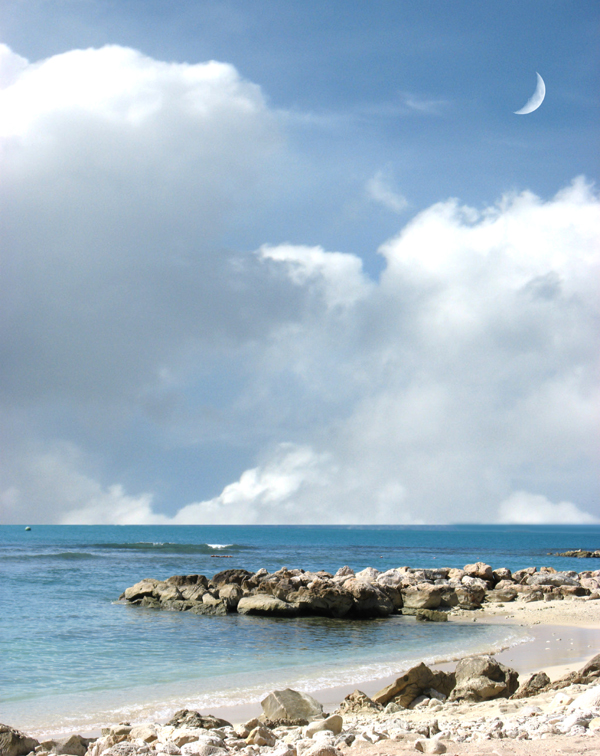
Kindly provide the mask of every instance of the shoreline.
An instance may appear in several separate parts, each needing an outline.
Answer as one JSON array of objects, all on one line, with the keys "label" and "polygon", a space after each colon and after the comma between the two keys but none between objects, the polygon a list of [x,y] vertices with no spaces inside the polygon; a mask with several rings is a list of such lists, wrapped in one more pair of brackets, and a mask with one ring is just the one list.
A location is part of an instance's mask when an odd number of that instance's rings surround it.
[{"label": "shoreline", "polygon": [[[600,601],[590,602],[577,602],[593,608],[588,619],[580,620],[577,612],[568,612],[563,605],[567,604],[571,609],[576,600],[564,601],[544,602],[544,607],[537,610],[533,605],[497,607],[497,605],[466,613],[474,621],[490,624],[526,627],[531,639],[518,642],[492,654],[497,660],[519,672],[521,682],[529,675],[543,670],[553,681],[575,670],[600,651]],[[403,672],[403,668],[393,675],[377,678],[360,683],[313,689],[306,691],[320,702],[326,711],[333,712],[345,697],[357,688],[370,696],[391,682]],[[261,713],[260,700],[256,702],[231,706],[217,707],[206,713],[212,713],[235,724],[251,719]],[[453,670],[459,658],[471,655],[465,654],[452,660],[429,665],[432,669]],[[542,620],[538,617],[541,612],[545,613]],[[462,615],[454,620],[464,621]],[[512,616],[515,609],[519,616]]]},{"label": "shoreline", "polygon": [[[449,622],[474,622],[511,627],[525,628],[529,637],[491,653],[497,660],[519,672],[521,683],[533,672],[545,671],[553,681],[578,668],[600,650],[600,601],[584,601],[579,598],[562,601],[536,602],[529,604],[490,605],[478,610],[465,612],[450,618]],[[370,697],[409,668],[400,666],[393,674],[360,682],[304,690],[322,703],[325,711],[333,712],[347,695],[358,688]],[[201,707],[201,713],[214,715],[236,725],[259,715],[262,711],[260,701],[268,689],[255,700],[241,704]],[[473,653],[458,654],[449,660],[430,664],[431,669],[453,670],[459,658],[486,653],[486,650]],[[65,737],[65,728],[58,730],[28,727],[28,732],[37,737]],[[87,737],[98,737],[100,730],[69,728],[68,734],[78,733]],[[156,717],[156,723],[167,721],[164,717]],[[138,721],[150,721],[147,715]],[[105,722],[109,726],[117,722]]]}]

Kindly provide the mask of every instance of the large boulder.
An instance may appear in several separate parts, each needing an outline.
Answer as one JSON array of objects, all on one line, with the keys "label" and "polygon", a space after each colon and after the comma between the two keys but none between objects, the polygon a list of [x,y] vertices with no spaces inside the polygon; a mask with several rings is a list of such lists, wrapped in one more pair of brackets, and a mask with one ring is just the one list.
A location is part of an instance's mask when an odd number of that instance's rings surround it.
[{"label": "large boulder", "polygon": [[428,583],[419,583],[418,585],[406,587],[402,592],[403,604],[404,608],[413,609],[435,609],[440,606],[442,592],[441,588]]},{"label": "large boulder", "polygon": [[277,720],[284,721],[289,720],[293,721],[302,720],[312,721],[323,717],[323,707],[318,701],[308,694],[288,689],[271,691],[261,702],[263,712],[261,719],[270,721]]},{"label": "large boulder", "polygon": [[254,574],[244,569],[227,569],[216,574],[212,577],[211,582],[216,589],[226,585],[235,584],[239,586],[246,580],[250,579]]},{"label": "large boulder", "polygon": [[352,614],[359,617],[387,616],[393,613],[394,609],[394,605],[379,585],[354,578],[349,578],[344,584],[343,588],[346,593],[350,595],[354,603]]},{"label": "large boulder", "polygon": [[392,701],[405,708],[409,706],[416,697],[422,694],[423,690],[433,689],[445,696],[449,695],[454,686],[455,679],[454,674],[441,671],[433,671],[422,662],[413,667],[395,681],[376,693],[372,700],[379,704],[384,705]]},{"label": "large boulder", "polygon": [[464,571],[467,576],[472,577],[479,578],[487,582],[494,582],[493,570],[491,566],[482,562],[476,562],[476,563],[465,565]]},{"label": "large boulder", "polygon": [[367,696],[365,693],[357,689],[343,699],[337,711],[341,714],[352,714],[370,712],[377,712],[382,711],[383,706]]},{"label": "large boulder", "polygon": [[240,586],[235,583],[223,585],[219,590],[219,598],[226,602],[228,611],[233,612],[237,610],[238,603],[243,596],[243,592]]},{"label": "large boulder", "polygon": [[61,740],[57,741],[53,749],[56,754],[67,756],[85,756],[90,742],[89,739],[83,737],[77,734],[74,734]]},{"label": "large boulder", "polygon": [[450,695],[450,700],[463,700],[476,702],[500,698],[509,698],[518,688],[518,672],[500,663],[490,656],[484,656],[465,658],[458,662],[455,672],[456,684]]},{"label": "large boulder", "polygon": [[245,596],[240,599],[237,605],[237,611],[239,614],[277,617],[290,617],[297,616],[299,612],[299,608],[297,604],[288,602],[268,594],[257,594],[250,596]]},{"label": "large boulder", "polygon": [[473,610],[474,609],[480,608],[486,594],[485,589],[478,585],[468,585],[460,584],[455,586],[455,592],[458,602],[458,606],[463,609]]},{"label": "large boulder", "polygon": [[202,601],[194,602],[189,611],[194,614],[209,616],[225,616],[228,612],[227,603],[225,600],[221,600],[214,603],[210,603]]},{"label": "large boulder", "polygon": [[298,607],[301,614],[305,614],[339,618],[349,615],[354,606],[354,602],[351,596],[342,589],[323,581],[319,581],[310,587],[302,586],[294,593],[289,596]]},{"label": "large boulder", "polygon": [[550,685],[551,681],[547,674],[543,670],[530,676],[525,682],[521,684],[517,691],[512,696],[513,699],[518,699],[530,697],[536,695],[545,689]]},{"label": "large boulder", "polygon": [[122,593],[119,599],[124,599],[133,603],[141,600],[145,597],[151,597],[158,598],[158,594],[155,591],[156,587],[162,582],[155,579],[145,579],[128,588]]},{"label": "large boulder", "polygon": [[575,577],[576,573],[556,572],[557,573],[541,572],[528,576],[526,580],[527,585],[534,586],[552,586],[556,587],[569,586],[579,587],[580,585],[579,580]]},{"label": "large boulder", "polygon": [[485,600],[490,603],[506,603],[515,600],[518,594],[517,590],[512,587],[502,587],[500,588],[496,587],[495,589],[486,593]]},{"label": "large boulder", "polygon": [[32,751],[40,745],[37,740],[5,724],[0,724],[0,756],[24,756]]}]

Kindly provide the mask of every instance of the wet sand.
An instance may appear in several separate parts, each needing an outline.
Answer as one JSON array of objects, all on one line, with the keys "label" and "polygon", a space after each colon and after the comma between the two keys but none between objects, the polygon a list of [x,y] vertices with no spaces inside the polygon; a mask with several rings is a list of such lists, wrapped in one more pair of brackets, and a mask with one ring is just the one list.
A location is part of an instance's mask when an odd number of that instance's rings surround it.
[{"label": "wet sand", "polygon": [[[460,613],[448,621],[471,621],[514,625],[527,628],[529,640],[495,654],[495,658],[518,671],[522,680],[529,674],[543,670],[554,680],[579,668],[596,653],[600,653],[600,601],[587,601],[579,599],[558,601],[525,603],[514,602],[503,605],[486,605],[485,609]],[[259,715],[262,711],[259,700],[252,703],[229,707],[213,708],[210,712],[235,724]],[[344,697],[356,689],[357,685],[346,685],[308,691],[330,712],[336,709]],[[399,668],[398,674],[361,683],[359,688],[368,695],[372,695],[406,671]],[[448,670],[454,669],[456,661],[431,666]]]}]

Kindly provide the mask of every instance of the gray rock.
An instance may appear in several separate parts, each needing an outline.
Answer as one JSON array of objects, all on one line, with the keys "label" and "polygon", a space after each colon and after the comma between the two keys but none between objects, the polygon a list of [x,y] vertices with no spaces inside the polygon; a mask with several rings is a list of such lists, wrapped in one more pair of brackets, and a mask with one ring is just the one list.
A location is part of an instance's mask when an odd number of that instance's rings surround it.
[{"label": "gray rock", "polygon": [[215,603],[197,602],[190,608],[190,612],[194,614],[209,616],[225,616],[228,612],[227,602],[223,600]]},{"label": "gray rock", "polygon": [[315,720],[308,725],[306,729],[306,736],[311,738],[318,732],[323,731],[327,731],[337,735],[341,733],[343,725],[343,718],[339,715],[333,715],[321,720]]},{"label": "gray rock", "polygon": [[168,726],[172,726],[176,728],[202,729],[209,730],[225,727],[232,727],[231,723],[223,719],[210,715],[203,715],[196,711],[192,710],[183,709],[177,711],[167,723]]},{"label": "gray rock", "polygon": [[369,712],[377,712],[382,710],[383,706],[375,701],[359,690],[355,690],[350,694],[345,697],[338,708],[338,712],[342,714],[351,714]]},{"label": "gray rock", "polygon": [[495,660],[490,656],[481,656],[462,659],[458,663],[455,670],[456,684],[450,695],[450,700],[463,700],[476,702],[498,698],[508,698],[518,689],[518,673]]},{"label": "gray rock", "polygon": [[72,735],[65,739],[57,741],[54,751],[58,754],[65,754],[71,756],[85,756],[87,750],[89,745],[89,740],[79,735]]},{"label": "gray rock", "polygon": [[243,614],[263,616],[290,617],[297,616],[299,612],[299,608],[296,603],[292,604],[268,594],[257,594],[250,596],[246,596],[240,599],[237,608],[238,614]]},{"label": "gray rock", "polygon": [[530,697],[536,695],[547,686],[551,683],[550,679],[546,673],[541,671],[530,676],[518,689],[512,696],[513,699],[518,699]]},{"label": "gray rock", "polygon": [[477,563],[465,565],[464,571],[467,576],[479,578],[485,581],[495,582],[494,581],[493,571],[491,566],[482,562],[477,562]]},{"label": "gray rock", "polygon": [[420,609],[416,611],[415,617],[419,621],[442,622],[447,621],[448,617],[446,612],[428,609]]},{"label": "gray rock", "polygon": [[430,739],[417,739],[414,743],[415,750],[429,754],[442,754],[446,753],[447,749],[446,745],[436,738]]},{"label": "gray rock", "polygon": [[550,573],[546,572],[541,572],[528,576],[526,580],[527,585],[536,586],[541,586],[545,585],[558,587],[565,586],[574,586],[576,587],[580,585],[579,581],[574,577],[567,573],[563,572]]},{"label": "gray rock", "polygon": [[154,742],[158,737],[155,725],[151,724],[142,724],[133,727],[130,733],[131,740],[139,739],[148,743]]},{"label": "gray rock", "polygon": [[515,600],[518,594],[515,588],[509,587],[504,587],[500,588],[497,588],[486,593],[485,600],[490,603],[507,603]]},{"label": "gray rock", "polygon": [[39,746],[39,741],[5,724],[0,724],[0,756],[24,756]]},{"label": "gray rock", "polygon": [[304,719],[309,721],[323,717],[323,706],[310,695],[290,689],[271,691],[261,702],[263,713],[260,718],[271,720],[293,720]]},{"label": "gray rock", "polygon": [[454,674],[440,671],[433,672],[427,665],[421,663],[408,670],[405,674],[398,678],[392,683],[376,693],[373,697],[374,702],[384,705],[393,700],[405,709],[420,695],[427,689],[432,688],[447,696],[454,687],[455,679]]},{"label": "gray rock", "polygon": [[478,585],[468,585],[460,584],[455,587],[456,594],[458,601],[458,606],[461,608],[470,610],[480,608],[486,594],[485,589]]},{"label": "gray rock", "polygon": [[215,574],[211,580],[211,583],[217,588],[227,585],[235,584],[239,586],[246,580],[251,578],[253,574],[245,569],[228,569]]},{"label": "gray rock", "polygon": [[409,586],[402,591],[403,603],[404,608],[415,609],[435,609],[440,605],[442,591],[440,587],[425,583],[420,583],[415,586]]},{"label": "gray rock", "polygon": [[251,731],[246,739],[247,745],[267,746],[271,747],[275,745],[277,741],[276,737],[270,729],[260,725]]},{"label": "gray rock", "polygon": [[301,614],[306,614],[324,616],[336,618],[341,618],[350,614],[354,606],[354,601],[350,595],[335,585],[322,582],[310,588],[306,586],[300,587],[296,593],[290,596],[298,606]]},{"label": "gray rock", "polygon": [[349,578],[344,584],[344,589],[351,597],[354,603],[352,610],[352,614],[359,617],[388,616],[394,611],[394,605],[379,585],[354,578]]}]

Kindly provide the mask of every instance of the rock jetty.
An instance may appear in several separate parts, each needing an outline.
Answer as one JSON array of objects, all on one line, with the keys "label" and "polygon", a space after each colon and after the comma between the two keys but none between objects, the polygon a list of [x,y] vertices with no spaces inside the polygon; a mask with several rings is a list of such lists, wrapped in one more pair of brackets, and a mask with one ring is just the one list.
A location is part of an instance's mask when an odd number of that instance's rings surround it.
[{"label": "rock jetty", "polygon": [[581,549],[577,549],[573,550],[569,550],[564,552],[556,553],[555,556],[571,557],[578,558],[600,558],[600,550],[595,550],[593,551]]},{"label": "rock jetty", "polygon": [[[518,674],[489,656],[472,657],[461,660],[453,673],[434,671],[421,662],[370,698],[358,689],[346,697],[334,713],[326,714],[321,704],[308,694],[288,689],[272,691],[263,699],[261,716],[235,726],[223,719],[186,709],[176,712],[166,724],[151,722],[133,724],[125,722],[103,728],[100,738],[85,738],[77,734],[61,740],[38,741],[6,725],[0,725],[0,756],[342,756],[360,752],[371,744],[384,743],[386,755],[415,751],[441,754],[460,743],[482,745],[486,741],[531,741],[552,739],[557,744],[570,735],[576,747],[569,747],[568,753],[596,753],[588,748],[589,736],[597,738],[600,733],[600,658],[599,654],[578,671],[550,685],[539,672],[518,687]],[[563,753],[547,742],[545,753]]]},{"label": "rock jetty", "polygon": [[493,569],[489,564],[478,562],[459,568],[416,569],[403,567],[381,572],[371,567],[355,573],[350,567],[342,567],[334,574],[323,571],[311,572],[283,567],[271,574],[264,568],[253,573],[243,569],[231,569],[217,573],[210,579],[203,575],[176,575],[165,580],[145,579],[126,589],[119,598],[126,603],[148,608],[189,612],[201,615],[224,615],[232,613],[278,617],[312,615],[336,618],[361,618],[384,617],[396,613],[412,615],[423,621],[444,621],[451,612],[480,609],[486,603],[528,602],[582,597],[589,600],[600,599],[600,571],[558,571],[551,567],[530,567],[513,572],[506,568]]}]

